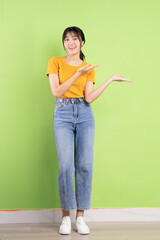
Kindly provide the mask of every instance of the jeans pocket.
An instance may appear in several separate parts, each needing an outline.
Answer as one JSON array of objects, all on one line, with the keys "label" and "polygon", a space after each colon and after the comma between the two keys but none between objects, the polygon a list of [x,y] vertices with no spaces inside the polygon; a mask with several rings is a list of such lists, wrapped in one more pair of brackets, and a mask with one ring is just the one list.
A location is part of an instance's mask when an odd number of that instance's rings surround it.
[{"label": "jeans pocket", "polygon": [[58,110],[64,107],[65,103],[63,102],[56,102],[54,108],[54,113]]},{"label": "jeans pocket", "polygon": [[85,106],[90,106],[90,103],[85,100],[84,100],[80,103]]}]

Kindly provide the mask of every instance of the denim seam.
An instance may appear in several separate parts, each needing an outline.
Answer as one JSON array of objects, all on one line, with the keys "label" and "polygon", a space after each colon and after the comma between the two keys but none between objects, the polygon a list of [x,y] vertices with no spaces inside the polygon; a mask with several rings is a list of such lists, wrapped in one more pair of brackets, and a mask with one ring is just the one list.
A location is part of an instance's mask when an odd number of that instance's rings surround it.
[{"label": "denim seam", "polygon": [[73,207],[69,207],[65,208],[62,206],[61,207],[62,209],[67,210],[77,209],[77,206]]}]

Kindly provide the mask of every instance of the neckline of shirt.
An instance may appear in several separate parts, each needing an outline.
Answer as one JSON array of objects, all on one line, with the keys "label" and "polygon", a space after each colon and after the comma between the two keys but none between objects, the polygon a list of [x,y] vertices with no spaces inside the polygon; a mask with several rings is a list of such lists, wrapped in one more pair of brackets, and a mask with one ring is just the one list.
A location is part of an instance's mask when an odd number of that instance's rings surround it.
[{"label": "neckline of shirt", "polygon": [[63,56],[61,57],[66,64],[72,67],[79,67],[83,65],[84,63],[83,59],[82,62],[82,64],[77,66],[71,65],[66,62]]}]

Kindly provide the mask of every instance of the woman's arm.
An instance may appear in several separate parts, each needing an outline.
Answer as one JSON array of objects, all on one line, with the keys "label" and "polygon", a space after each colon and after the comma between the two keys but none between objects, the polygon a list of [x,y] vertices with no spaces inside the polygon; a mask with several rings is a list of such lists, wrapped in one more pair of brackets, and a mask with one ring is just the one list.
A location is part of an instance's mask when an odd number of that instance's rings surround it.
[{"label": "woman's arm", "polygon": [[85,100],[90,103],[92,103],[95,99],[99,97],[107,86],[113,81],[127,81],[132,82],[133,80],[128,79],[124,79],[123,76],[119,76],[113,75],[112,76],[96,89],[94,90],[93,86],[93,82],[92,81],[88,81],[86,84],[85,89]]},{"label": "woman's arm", "polygon": [[94,67],[100,66],[98,65],[89,66],[89,64],[88,64],[83,67],[79,68],[75,74],[70,78],[63,83],[61,84],[59,84],[59,79],[58,74],[52,73],[49,74],[49,80],[52,93],[55,98],[59,98],[61,96],[72,86],[76,79],[86,72],[93,68]]},{"label": "woman's arm", "polygon": [[85,100],[90,103],[92,103],[97,97],[101,95],[104,90],[104,89],[112,82],[108,80],[106,81],[96,89],[94,90],[93,86],[93,82],[92,81],[88,81],[86,84],[85,89]]},{"label": "woman's arm", "polygon": [[59,98],[61,96],[72,86],[75,81],[80,75],[81,74],[77,71],[73,76],[63,83],[61,84],[59,84],[59,81],[58,74],[50,73],[49,76],[49,80],[52,93],[55,98]]}]

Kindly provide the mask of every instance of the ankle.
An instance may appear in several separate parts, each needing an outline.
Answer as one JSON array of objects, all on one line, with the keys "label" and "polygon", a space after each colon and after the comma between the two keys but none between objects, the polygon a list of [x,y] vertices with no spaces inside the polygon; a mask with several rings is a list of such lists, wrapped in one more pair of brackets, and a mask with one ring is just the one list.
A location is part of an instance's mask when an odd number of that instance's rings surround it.
[{"label": "ankle", "polygon": [[77,210],[76,218],[76,220],[79,216],[84,217],[84,210]]},{"label": "ankle", "polygon": [[70,216],[70,214],[69,210],[62,210],[62,218],[68,216]]}]

